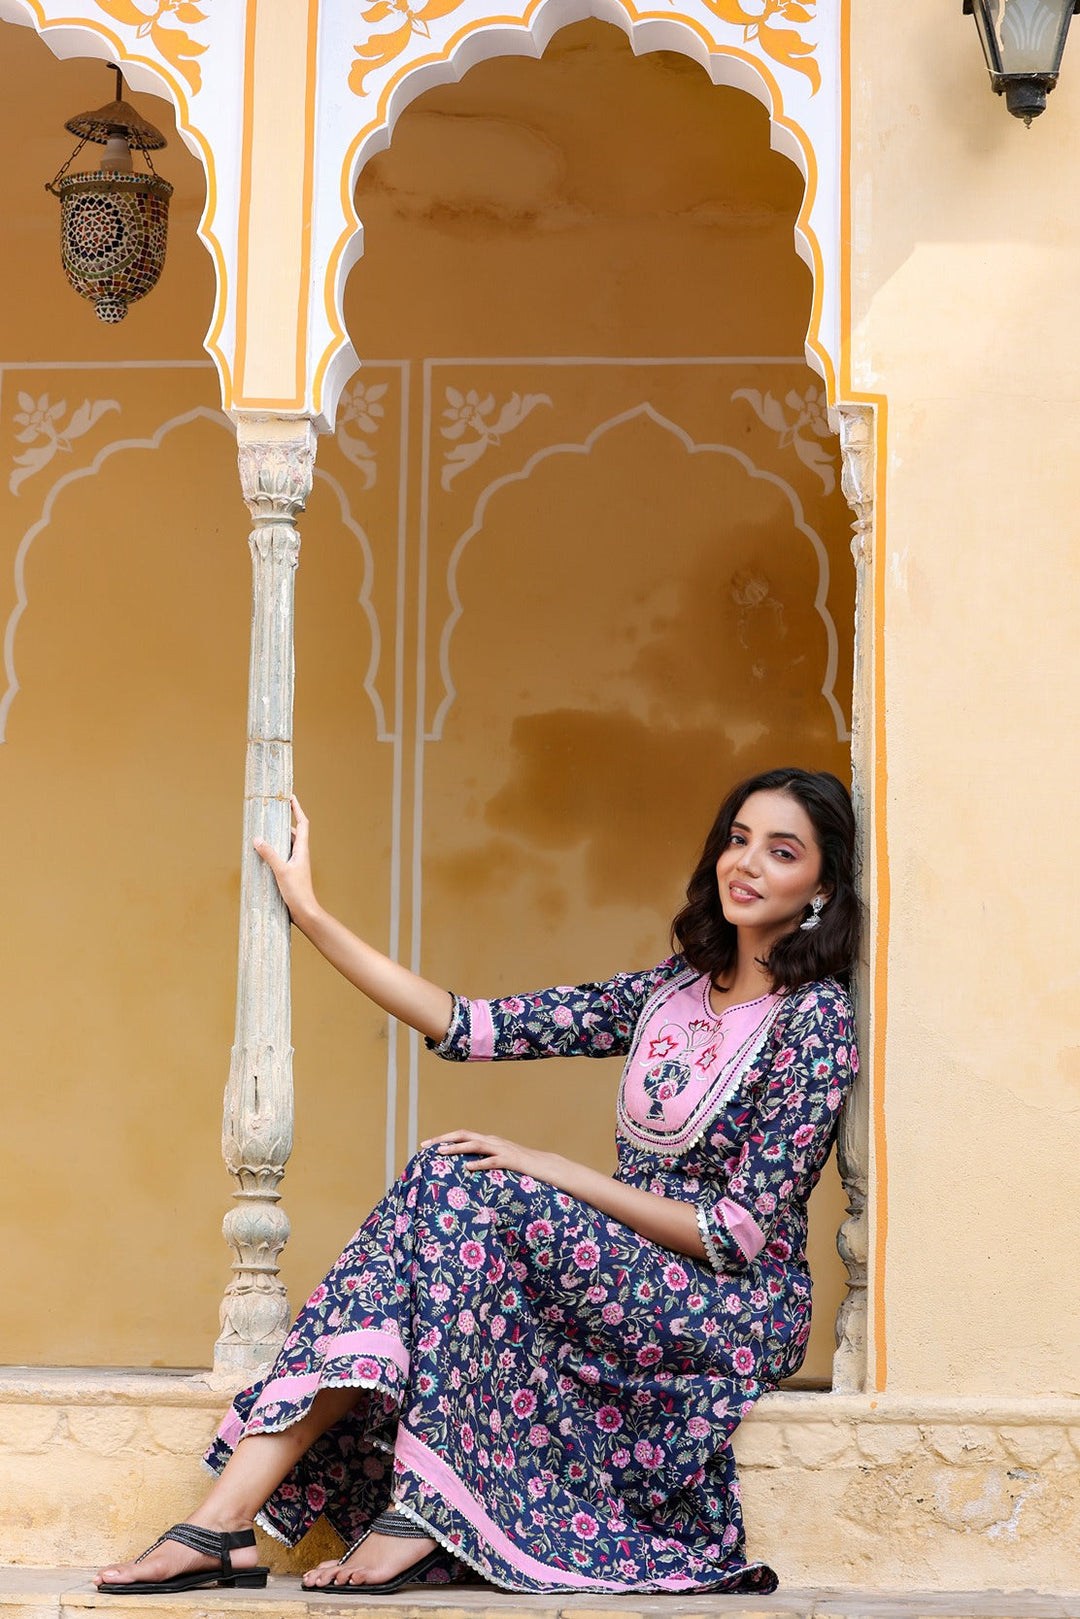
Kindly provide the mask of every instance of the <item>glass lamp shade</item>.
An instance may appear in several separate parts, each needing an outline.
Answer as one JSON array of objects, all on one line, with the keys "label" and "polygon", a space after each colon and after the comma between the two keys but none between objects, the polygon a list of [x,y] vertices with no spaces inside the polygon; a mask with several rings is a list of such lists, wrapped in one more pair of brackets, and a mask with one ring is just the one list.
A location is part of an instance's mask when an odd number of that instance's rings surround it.
[{"label": "glass lamp shade", "polygon": [[[68,282],[77,293],[93,302],[99,319],[111,325],[123,320],[130,304],[144,297],[156,284],[165,260],[169,201],[174,187],[154,172],[148,156],[149,173],[134,173],[132,150],[146,153],[166,146],[165,137],[122,97],[123,83],[120,69],[116,66],[116,100],[68,120],[65,126],[80,143],[46,188],[59,199],[61,207],[61,259]],[[100,167],[96,172],[66,172],[88,141],[105,148]]]},{"label": "glass lamp shade", "polygon": [[93,302],[100,320],[113,325],[124,318],[129,304],[145,296],[157,282],[165,259],[169,199],[174,188],[160,176],[102,172],[66,174],[53,187],[61,202],[61,253],[64,272],[73,290]]},{"label": "glass lamp shade", "polygon": [[974,16],[994,90],[1005,94],[1009,110],[1028,123],[1045,109],[1046,95],[1056,83],[1071,17],[1080,7],[1080,0],[964,0],[964,11]]}]

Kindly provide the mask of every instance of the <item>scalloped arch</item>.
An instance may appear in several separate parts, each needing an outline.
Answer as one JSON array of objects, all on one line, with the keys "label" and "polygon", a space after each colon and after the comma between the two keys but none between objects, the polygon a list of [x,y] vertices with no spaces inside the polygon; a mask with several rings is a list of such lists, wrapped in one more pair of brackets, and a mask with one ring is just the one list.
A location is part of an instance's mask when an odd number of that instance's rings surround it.
[{"label": "scalloped arch", "polygon": [[[214,262],[217,296],[205,347],[217,366],[226,411],[309,415],[322,430],[332,429],[341,389],[360,365],[344,324],[345,280],[363,250],[363,228],[352,201],[357,175],[373,155],[388,146],[396,119],[425,89],[457,79],[480,61],[504,55],[540,56],[559,28],[592,18],[621,28],[636,54],[669,49],[697,62],[714,82],[752,95],[769,113],[771,146],[800,169],[805,190],[794,228],[794,246],[810,268],[813,292],[804,350],[833,407],[838,403],[842,320],[845,0],[801,0],[797,8],[762,0],[666,0],[671,9],[644,10],[632,0],[515,0],[515,10],[493,13],[487,0],[377,0],[344,4],[318,0],[277,11],[269,0],[191,0],[180,23],[173,0],[0,0],[0,19],[32,27],[58,56],[120,60],[134,88],[166,94],[176,108],[178,132],[201,163],[206,179],[206,203],[196,231]],[[283,94],[292,110],[288,120],[274,117]],[[296,251],[281,253],[283,227]]]},{"label": "scalloped arch", "polygon": [[159,58],[130,48],[124,41],[123,31],[98,18],[51,15],[42,0],[0,0],[0,21],[31,28],[58,59],[86,58],[121,64],[125,79],[134,91],[166,97],[175,111],[177,132],[201,165],[206,183],[206,200],[196,231],[214,263],[216,295],[211,324],[204,345],[218,370],[223,400],[227,405],[232,391],[232,368],[223,335],[229,310],[231,282],[228,259],[216,222],[219,211],[218,167],[211,133],[197,124],[192,114],[191,97],[182,76]]},{"label": "scalloped arch", "polygon": [[[420,41],[428,50],[407,49],[379,87],[370,116],[355,129],[342,157],[339,186],[342,229],[327,253],[323,312],[328,340],[313,362],[313,408],[320,421],[332,426],[341,391],[360,364],[345,327],[343,303],[347,275],[363,254],[363,224],[352,202],[357,180],[368,160],[389,146],[395,123],[407,106],[427,90],[457,80],[479,62],[503,55],[541,56],[554,34],[571,23],[593,19],[613,24],[627,36],[636,55],[667,49],[694,59],[715,83],[750,93],[766,108],[770,119],[770,145],[798,167],[806,186],[794,229],[794,247],[811,271],[814,295],[804,345],[808,363],[823,379],[830,406],[838,402],[839,340],[839,203],[837,183],[839,143],[839,49],[829,52],[822,90],[829,92],[808,120],[805,113],[818,94],[807,90],[804,69],[785,69],[752,50],[752,39],[724,37],[734,31],[703,4],[688,0],[665,14],[639,11],[632,0],[530,0],[519,17],[481,14],[461,24],[439,49],[429,37]],[[725,0],[712,0],[714,11],[732,10]],[[821,0],[822,11],[835,12],[828,0]],[[797,117],[787,102],[800,101]],[[832,177],[832,185],[823,186],[821,176]]]}]

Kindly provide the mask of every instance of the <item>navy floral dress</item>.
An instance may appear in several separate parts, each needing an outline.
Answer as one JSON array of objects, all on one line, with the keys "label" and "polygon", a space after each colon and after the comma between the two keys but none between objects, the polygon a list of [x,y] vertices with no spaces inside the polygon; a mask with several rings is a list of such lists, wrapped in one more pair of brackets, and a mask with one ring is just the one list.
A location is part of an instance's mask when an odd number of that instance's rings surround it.
[{"label": "navy floral dress", "polygon": [[651,970],[492,1001],[456,1000],[451,1028],[436,1051],[452,1060],[626,1055],[617,1121],[619,1180],[695,1205],[707,1261],[672,1253],[553,1186],[507,1170],[469,1171],[461,1158],[428,1147],[413,1158],[303,1307],[266,1382],[238,1396],[206,1458],[219,1471],[241,1436],[279,1431],[302,1418],[320,1387],[350,1386],[362,1391],[354,1409],[318,1440],[265,1506],[259,1524],[291,1545],[323,1514],[349,1544],[391,1500],[469,1568],[504,1589],[518,1591],[772,1591],[777,1577],[763,1563],[747,1563],[731,1434],[757,1399],[802,1362],[810,1324],[811,1286],[805,1255],[807,1200],[829,1152],[842,1099],[858,1068],[847,993],[831,979],[714,1014],[706,980],[675,955]]}]

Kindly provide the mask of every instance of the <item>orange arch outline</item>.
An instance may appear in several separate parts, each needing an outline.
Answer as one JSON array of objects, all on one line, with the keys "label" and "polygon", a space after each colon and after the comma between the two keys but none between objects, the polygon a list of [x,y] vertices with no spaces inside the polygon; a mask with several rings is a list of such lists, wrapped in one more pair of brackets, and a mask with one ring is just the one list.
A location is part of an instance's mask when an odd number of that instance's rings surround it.
[{"label": "orange arch outline", "polygon": [[[785,114],[782,93],[773,73],[758,57],[735,46],[720,44],[699,21],[677,12],[639,11],[632,0],[620,0],[620,5],[631,23],[656,21],[675,22],[699,38],[710,55],[730,57],[749,66],[761,80],[769,98],[768,110],[771,123],[787,131],[794,139],[805,161],[803,197],[794,230],[807,244],[811,257],[812,301],[805,343],[818,361],[830,404],[837,403],[837,380],[835,366],[821,338],[824,266],[820,244],[808,221],[818,192],[818,167],[813,145],[801,127]],[[381,90],[374,115],[355,135],[346,152],[340,177],[340,203],[347,222],[329,257],[324,284],[324,309],[332,337],[319,359],[312,382],[313,413],[322,414],[324,382],[329,365],[349,339],[338,311],[334,283],[342,256],[362,224],[353,204],[352,165],[359,147],[386,121],[390,97],[409,75],[427,66],[450,62],[456,49],[472,34],[492,26],[528,31],[537,12],[547,0],[530,0],[520,15],[494,15],[467,23],[452,36],[443,49],[402,64]]]}]

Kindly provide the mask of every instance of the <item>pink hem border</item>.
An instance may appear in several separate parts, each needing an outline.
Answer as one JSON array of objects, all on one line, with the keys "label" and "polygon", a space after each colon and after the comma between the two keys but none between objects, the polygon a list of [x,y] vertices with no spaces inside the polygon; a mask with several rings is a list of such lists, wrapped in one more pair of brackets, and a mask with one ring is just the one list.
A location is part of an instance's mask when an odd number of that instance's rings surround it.
[{"label": "pink hem border", "polygon": [[[323,1360],[365,1355],[380,1356],[395,1363],[407,1378],[410,1368],[410,1358],[399,1338],[378,1329],[366,1328],[338,1334],[320,1352]],[[264,1407],[284,1399],[295,1400],[317,1392],[322,1380],[322,1371],[299,1374],[286,1374],[265,1383],[248,1417],[248,1422]],[[231,1409],[219,1427],[217,1437],[233,1449],[242,1436],[246,1424]]]},{"label": "pink hem border", "polygon": [[[520,1550],[495,1523],[449,1465],[410,1431],[402,1421],[399,1425],[395,1446],[395,1460],[432,1486],[439,1495],[466,1518],[483,1538],[504,1561],[526,1577],[550,1585],[616,1592],[628,1589],[625,1582],[599,1580],[573,1571],[547,1565]],[[685,1590],[695,1584],[688,1576],[672,1576],[653,1582],[655,1589]]]}]

